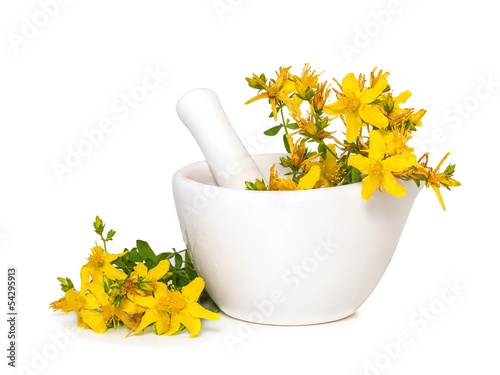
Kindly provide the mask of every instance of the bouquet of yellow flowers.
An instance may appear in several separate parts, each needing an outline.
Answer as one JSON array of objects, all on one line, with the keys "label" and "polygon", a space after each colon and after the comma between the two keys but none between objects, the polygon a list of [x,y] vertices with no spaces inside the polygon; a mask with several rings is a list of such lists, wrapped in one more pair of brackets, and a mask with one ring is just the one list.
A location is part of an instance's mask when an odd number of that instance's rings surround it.
[{"label": "bouquet of yellow flowers", "polygon": [[[334,88],[328,81],[320,82],[318,73],[306,64],[300,75],[291,74],[290,67],[278,69],[275,79],[267,79],[263,73],[246,79],[249,85],[260,92],[244,104],[267,98],[273,111],[270,115],[276,122],[280,114],[281,123],[263,132],[270,137],[284,130],[283,139],[288,156],[281,158],[280,165],[291,170],[281,179],[275,171],[275,164],[271,167],[269,185],[262,180],[246,181],[246,188],[252,190],[298,190],[338,186],[362,181],[362,198],[368,200],[377,189],[398,197],[405,196],[406,190],[397,180],[413,180],[419,187],[422,182],[435,191],[441,205],[445,209],[440,187],[450,188],[461,184],[452,178],[456,165],[449,165],[440,173],[440,168],[450,153],[434,168],[428,166],[428,152],[418,158],[408,143],[422,124],[421,120],[427,111],[401,107],[412,94],[407,90],[396,96],[387,82],[388,72],[373,70],[368,81],[362,73],[357,77],[351,72],[340,83],[333,79],[338,88]],[[335,136],[336,131],[330,128],[336,118],[341,120],[344,137]],[[336,97],[336,102],[326,104],[333,91]],[[304,105],[308,107],[306,113],[302,111]],[[311,144],[316,144],[313,149],[307,148]]]},{"label": "bouquet of yellow flowers", "polygon": [[[92,248],[88,261],[80,271],[81,283],[80,291],[76,290],[70,278],[58,278],[65,296],[49,305],[55,311],[60,311],[64,314],[75,312],[78,318],[78,326],[91,329],[98,333],[103,333],[109,328],[125,325],[131,330],[128,335],[141,331],[151,325],[158,335],[162,334],[170,335],[187,328],[192,338],[199,333],[201,326],[200,318],[215,320],[219,319],[218,308],[204,289],[205,285],[203,278],[198,277],[187,252],[181,251],[166,252],[156,255],[146,242],[138,240],[137,247],[118,254],[109,254],[106,249],[106,242],[111,241],[116,232],[111,229],[104,238],[103,234],[105,225],[98,216],[94,224],[94,230],[101,237],[103,247],[97,245]],[[209,302],[209,311],[201,306],[198,302]],[[168,260],[173,258],[174,265]]]}]

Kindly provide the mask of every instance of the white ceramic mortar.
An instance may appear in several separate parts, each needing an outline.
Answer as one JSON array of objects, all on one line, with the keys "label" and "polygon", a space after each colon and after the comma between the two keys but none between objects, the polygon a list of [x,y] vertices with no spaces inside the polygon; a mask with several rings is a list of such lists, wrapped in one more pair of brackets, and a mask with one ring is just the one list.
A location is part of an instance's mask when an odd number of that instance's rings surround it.
[{"label": "white ceramic mortar", "polygon": [[[181,169],[173,175],[173,192],[179,220],[185,242],[198,274],[205,279],[207,291],[226,315],[242,320],[264,324],[295,325],[321,323],[341,319],[354,313],[372,292],[384,273],[393,255],[414,201],[420,190],[413,182],[402,182],[407,191],[406,197],[398,198],[376,191],[368,202],[361,199],[361,183],[338,187],[299,191],[248,191],[217,186],[207,162],[197,162]],[[278,166],[279,155],[255,155],[254,160],[261,171],[268,171],[274,162],[281,176],[286,171]]]}]

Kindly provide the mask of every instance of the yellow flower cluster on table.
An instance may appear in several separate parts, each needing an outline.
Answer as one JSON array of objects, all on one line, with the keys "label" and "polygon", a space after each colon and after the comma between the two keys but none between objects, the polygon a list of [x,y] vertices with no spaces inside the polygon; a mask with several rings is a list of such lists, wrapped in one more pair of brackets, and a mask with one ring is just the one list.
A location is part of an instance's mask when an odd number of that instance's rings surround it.
[{"label": "yellow flower cluster on table", "polygon": [[[263,73],[246,79],[250,87],[260,92],[244,104],[248,104],[260,99],[267,99],[271,106],[271,116],[276,122],[280,116],[281,122],[264,132],[267,136],[275,136],[283,130],[283,142],[288,155],[280,159],[280,165],[290,170],[285,178],[280,178],[274,164],[271,168],[268,185],[264,180],[246,181],[246,187],[250,190],[304,190],[362,182],[362,198],[368,201],[376,189],[398,197],[406,195],[406,189],[398,181],[414,181],[419,187],[421,182],[435,191],[443,210],[445,206],[439,189],[460,186],[459,182],[452,178],[456,165],[450,165],[441,173],[439,169],[449,154],[434,169],[428,166],[428,152],[418,159],[409,143],[420,126],[426,110],[401,107],[411,96],[411,91],[405,91],[395,97],[387,80],[389,73],[373,69],[368,79],[360,73],[357,78],[353,73],[348,73],[340,83],[334,78],[332,83],[318,79],[322,76],[306,64],[300,75],[291,74],[291,67],[281,68],[276,72],[276,78],[267,79]],[[333,129],[333,123],[336,119],[344,139],[334,135],[338,130]],[[337,99],[328,105],[327,101],[333,92]],[[332,87],[333,81],[338,87]],[[312,145],[311,150],[306,145]]]},{"label": "yellow flower cluster on table", "polygon": [[[97,245],[92,248],[88,261],[80,270],[81,288],[78,292],[69,278],[58,278],[65,293],[62,298],[50,304],[51,308],[64,314],[75,312],[78,319],[78,326],[102,333],[113,327],[126,326],[131,330],[127,336],[143,330],[151,324],[158,335],[171,335],[186,328],[190,331],[190,337],[196,336],[201,330],[201,319],[219,320],[218,309],[204,289],[205,285],[204,280],[196,274],[186,251],[184,261],[180,252],[169,252],[156,255],[145,241],[137,241],[137,248],[117,254],[111,254],[106,251],[106,242],[112,240],[115,232],[109,231],[107,237],[103,237],[104,224],[98,216],[93,227],[101,237],[105,248]],[[204,308],[199,303],[203,292],[203,299],[211,302],[211,311]],[[175,258],[175,266],[171,264],[168,258]]]}]

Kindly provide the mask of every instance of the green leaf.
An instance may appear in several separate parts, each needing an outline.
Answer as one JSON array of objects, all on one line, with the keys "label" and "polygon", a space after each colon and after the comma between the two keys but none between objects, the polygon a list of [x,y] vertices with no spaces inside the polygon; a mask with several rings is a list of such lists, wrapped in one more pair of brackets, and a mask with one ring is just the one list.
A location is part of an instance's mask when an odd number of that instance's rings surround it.
[{"label": "green leaf", "polygon": [[142,262],[146,259],[138,252],[137,248],[134,248],[127,254],[124,255],[129,255],[129,260],[135,263]]},{"label": "green leaf", "polygon": [[279,125],[274,127],[273,127],[265,131],[264,132],[265,135],[269,136],[273,136],[277,134],[281,129],[283,126],[284,125]]},{"label": "green leaf", "polygon": [[157,257],[147,242],[141,240],[137,240],[137,248],[138,252],[146,261],[147,262],[148,260],[152,262],[150,263],[155,265],[153,267],[157,265],[158,262]]},{"label": "green leaf", "polygon": [[290,150],[290,149],[287,138],[286,139],[286,134],[283,134],[283,139],[285,148],[288,153],[292,152]]},{"label": "green leaf", "polygon": [[176,268],[180,268],[182,265],[183,261],[182,257],[179,253],[175,253],[174,257],[175,265]]},{"label": "green leaf", "polygon": [[324,160],[326,159],[328,155],[328,151],[326,145],[324,143],[320,143],[318,147],[318,153],[319,153],[323,154],[321,156]]},{"label": "green leaf", "polygon": [[296,123],[289,123],[288,125],[287,123],[287,128],[293,130],[295,130],[299,128],[298,124]]},{"label": "green leaf", "polygon": [[150,259],[147,259],[145,262],[146,267],[149,269],[151,269],[157,266],[157,262],[154,261]]},{"label": "green leaf", "polygon": [[[191,281],[189,277],[188,278],[184,271],[181,271],[174,269],[169,272],[171,272],[180,279],[188,283]],[[176,286],[178,286],[177,284]]]},{"label": "green leaf", "polygon": [[357,168],[353,167],[352,166],[351,177],[352,175],[352,180],[355,184],[355,182],[359,182],[363,179],[361,179],[361,174],[359,170]]},{"label": "green leaf", "polygon": [[208,310],[212,312],[216,313],[220,312],[220,309],[216,303],[210,298],[210,301],[208,306]]},{"label": "green leaf", "polygon": [[162,261],[163,260],[172,258],[174,255],[174,253],[170,252],[166,252],[159,254],[157,257],[158,262]]}]

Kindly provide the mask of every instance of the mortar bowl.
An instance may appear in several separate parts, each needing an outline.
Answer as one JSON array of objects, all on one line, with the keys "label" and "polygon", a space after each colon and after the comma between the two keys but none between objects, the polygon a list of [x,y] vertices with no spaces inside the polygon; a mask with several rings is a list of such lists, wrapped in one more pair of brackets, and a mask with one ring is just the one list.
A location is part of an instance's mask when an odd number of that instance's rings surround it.
[{"label": "mortar bowl", "polygon": [[[393,255],[414,202],[420,190],[413,181],[401,182],[407,191],[406,197],[400,198],[376,191],[368,202],[361,198],[361,183],[302,191],[252,191],[218,187],[207,163],[203,161],[187,165],[173,175],[173,194],[180,225],[188,251],[197,272],[205,280],[207,291],[223,312],[234,318],[255,323],[282,325],[300,325],[322,323],[338,320],[353,314],[370,295],[383,275]],[[287,171],[278,165],[281,154],[266,154],[252,156],[265,176],[274,162],[281,176]]]}]

